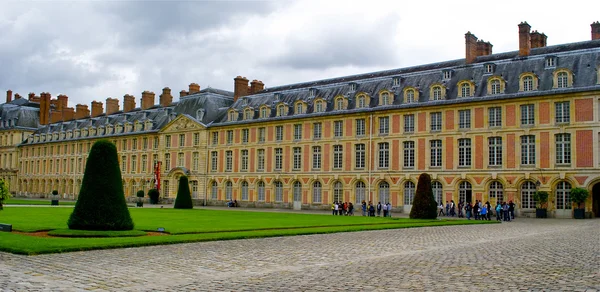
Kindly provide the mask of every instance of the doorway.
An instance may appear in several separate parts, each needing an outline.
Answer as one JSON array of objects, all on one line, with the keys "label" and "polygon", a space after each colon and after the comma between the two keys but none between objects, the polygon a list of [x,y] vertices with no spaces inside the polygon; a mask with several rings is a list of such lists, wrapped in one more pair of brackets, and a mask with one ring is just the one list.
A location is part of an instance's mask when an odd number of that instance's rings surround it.
[{"label": "doorway", "polygon": [[466,202],[469,203],[473,203],[472,198],[472,190],[467,190],[465,194],[466,196]]},{"label": "doorway", "polygon": [[592,210],[595,217],[600,218],[600,183],[597,183],[593,186],[592,191]]}]

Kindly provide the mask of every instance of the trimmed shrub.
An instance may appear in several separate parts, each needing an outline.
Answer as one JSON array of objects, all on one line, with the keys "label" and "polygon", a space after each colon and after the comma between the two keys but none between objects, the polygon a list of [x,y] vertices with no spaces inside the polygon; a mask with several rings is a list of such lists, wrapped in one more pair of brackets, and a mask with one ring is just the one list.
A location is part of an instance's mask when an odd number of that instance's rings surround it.
[{"label": "trimmed shrub", "polygon": [[549,193],[545,191],[536,191],[533,195],[533,199],[537,202],[538,206],[537,208],[540,209],[546,209],[549,195]]},{"label": "trimmed shrub", "polygon": [[181,176],[179,180],[179,183],[177,195],[174,205],[175,210],[176,209],[191,209],[193,208],[193,204],[190,192],[190,190],[187,176]]},{"label": "trimmed shrub", "polygon": [[70,229],[85,230],[132,230],[134,226],[124,197],[121,173],[118,161],[116,146],[108,140],[98,140],[92,147],[90,151],[78,199],[74,209],[67,223]]},{"label": "trimmed shrub", "polygon": [[137,190],[136,196],[139,198],[143,198],[145,195],[143,190],[139,190],[138,192]]},{"label": "trimmed shrub", "polygon": [[150,204],[158,204],[160,194],[158,190],[156,189],[152,189],[148,191],[148,195],[150,199]]},{"label": "trimmed shrub", "polygon": [[571,201],[576,204],[577,204],[577,208],[581,208],[581,204],[585,202],[589,194],[588,190],[583,188],[572,188],[570,194]]},{"label": "trimmed shrub", "polygon": [[426,173],[422,173],[419,177],[417,188],[413,202],[412,208],[410,214],[410,219],[433,219],[437,218],[437,205],[433,195],[431,183],[431,177]]},{"label": "trimmed shrub", "polygon": [[2,179],[0,179],[0,210],[3,210],[3,205],[4,201],[9,199],[11,198],[11,194],[9,190],[9,183],[6,181]]},{"label": "trimmed shrub", "polygon": [[54,196],[58,195],[58,191],[57,190],[53,190],[52,193],[53,197]]}]

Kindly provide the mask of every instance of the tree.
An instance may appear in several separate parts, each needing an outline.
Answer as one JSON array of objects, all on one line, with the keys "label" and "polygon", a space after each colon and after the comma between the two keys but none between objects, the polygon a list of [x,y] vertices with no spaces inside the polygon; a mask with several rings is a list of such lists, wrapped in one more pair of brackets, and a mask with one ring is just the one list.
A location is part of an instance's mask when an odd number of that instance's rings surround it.
[{"label": "tree", "polygon": [[10,199],[11,197],[11,195],[9,189],[9,183],[7,182],[2,179],[0,179],[0,210],[3,210],[3,205],[4,201]]},{"label": "tree", "polygon": [[134,226],[124,197],[121,173],[118,160],[117,151],[115,145],[107,140],[98,140],[92,147],[90,151],[78,199],[74,209],[67,223],[70,229],[91,230],[131,230]]},{"label": "tree", "polygon": [[572,188],[570,194],[571,200],[572,202],[577,204],[577,208],[580,208],[582,203],[584,203],[589,195],[589,193],[587,189],[581,188]]},{"label": "tree", "polygon": [[136,194],[137,197],[139,198],[143,198],[144,196],[144,192],[143,190],[139,190]]},{"label": "tree", "polygon": [[410,214],[410,219],[433,219],[437,218],[437,205],[435,200],[433,194],[431,183],[431,177],[426,173],[422,173],[419,177],[417,188],[413,202],[412,208]]},{"label": "tree", "polygon": [[536,191],[533,195],[533,199],[537,202],[539,207],[538,209],[546,209],[547,204],[549,195],[549,193],[545,191]]},{"label": "tree", "polygon": [[192,209],[193,207],[193,203],[191,198],[188,180],[187,176],[181,176],[179,180],[179,183],[177,195],[174,205],[175,210],[176,209]]},{"label": "tree", "polygon": [[151,189],[148,191],[148,195],[150,199],[150,204],[158,204],[160,194],[158,190],[156,189]]}]

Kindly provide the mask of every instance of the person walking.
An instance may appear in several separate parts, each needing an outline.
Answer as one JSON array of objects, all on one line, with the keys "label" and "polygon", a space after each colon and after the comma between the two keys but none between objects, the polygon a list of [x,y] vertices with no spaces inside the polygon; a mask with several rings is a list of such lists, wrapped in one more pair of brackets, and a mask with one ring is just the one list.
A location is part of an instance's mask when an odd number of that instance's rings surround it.
[{"label": "person walking", "polygon": [[464,207],[464,203],[461,199],[461,201],[459,201],[458,210],[458,217],[460,218],[464,218],[464,214],[463,211]]},{"label": "person walking", "polygon": [[338,211],[338,207],[337,202],[334,202],[332,205],[332,215],[335,215],[333,216],[337,215]]},{"label": "person walking", "polygon": [[366,201],[363,200],[361,204],[362,204],[362,216],[366,216],[367,210],[367,206]]},{"label": "person walking", "polygon": [[446,216],[449,216],[450,208],[450,204],[447,200],[446,202],[445,208],[446,212]]},{"label": "person walking", "polygon": [[392,206],[391,205],[389,202],[386,203],[388,212],[388,217],[391,217]]},{"label": "person walking", "polygon": [[509,202],[509,211],[511,220],[514,220],[515,208],[516,204],[513,203],[511,199]]},{"label": "person walking", "polygon": [[382,206],[383,213],[383,217],[387,217],[387,206],[388,205],[384,204]]},{"label": "person walking", "polygon": [[453,200],[451,200],[450,205],[450,216],[454,217],[455,215],[456,217],[456,211],[455,213],[456,206]]},{"label": "person walking", "polygon": [[438,205],[439,213],[438,211],[438,216],[442,216],[446,215],[444,213],[444,207],[443,203],[440,202],[439,207]]},{"label": "person walking", "polygon": [[491,215],[493,211],[493,210],[490,203],[488,202],[490,201],[486,201],[485,205],[487,206],[487,220],[490,221],[491,219]]},{"label": "person walking", "polygon": [[372,203],[369,203],[369,217],[375,217],[375,208]]},{"label": "person walking", "polygon": [[503,217],[504,221],[508,222],[510,221],[509,206],[506,202],[503,202],[503,208],[502,206],[503,212]]},{"label": "person walking", "polygon": [[465,211],[466,217],[469,221],[471,217],[472,207],[470,203],[471,202],[467,202],[465,206]]},{"label": "person walking", "polygon": [[378,202],[377,207],[377,217],[380,217],[381,216],[381,212],[382,208],[381,202]]},{"label": "person walking", "polygon": [[485,204],[483,204],[481,208],[480,215],[480,220],[485,220],[487,217],[487,210],[488,212],[487,205]]},{"label": "person walking", "polygon": [[501,221],[502,219],[502,207],[500,203],[498,201],[495,209],[496,213],[496,219],[497,221]]}]

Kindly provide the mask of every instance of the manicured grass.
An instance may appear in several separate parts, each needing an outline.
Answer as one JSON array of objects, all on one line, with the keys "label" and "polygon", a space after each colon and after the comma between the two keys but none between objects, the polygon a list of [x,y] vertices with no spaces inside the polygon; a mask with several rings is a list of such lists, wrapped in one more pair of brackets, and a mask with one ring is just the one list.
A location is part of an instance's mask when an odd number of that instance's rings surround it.
[{"label": "manicured grass", "polygon": [[59,229],[55,229],[57,230],[52,230],[47,233],[52,236],[67,237],[132,237],[148,235],[145,231],[139,230],[113,231],[105,231],[83,230]]},{"label": "manicured grass", "polygon": [[[4,201],[4,205],[50,205],[51,203],[51,199],[19,199],[11,198],[11,199]],[[59,200],[59,205],[68,205],[72,206],[75,205],[75,201],[65,201]]]},{"label": "manicured grass", "polygon": [[[81,238],[37,237],[12,233],[0,232],[0,250],[14,253],[31,255],[36,254],[99,249],[168,244],[188,242],[281,236],[322,233],[342,232],[432,226],[489,223],[485,221],[449,220],[415,220],[400,218],[373,218],[358,216],[351,217],[285,213],[229,211],[198,209],[187,210],[137,208],[129,209],[137,230],[156,231],[159,226],[171,235],[133,237]],[[72,210],[71,208],[47,208],[7,207],[4,211],[0,211],[0,222],[13,224],[13,230],[27,232],[47,230],[67,229],[67,220]]]}]

